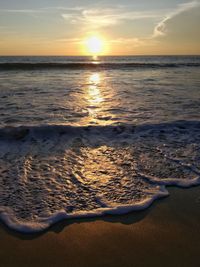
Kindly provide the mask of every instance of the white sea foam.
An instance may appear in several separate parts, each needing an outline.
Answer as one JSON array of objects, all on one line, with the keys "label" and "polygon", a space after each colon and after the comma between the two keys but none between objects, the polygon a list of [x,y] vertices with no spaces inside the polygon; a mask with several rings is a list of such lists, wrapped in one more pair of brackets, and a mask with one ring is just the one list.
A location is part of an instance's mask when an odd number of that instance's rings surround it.
[{"label": "white sea foam", "polygon": [[53,125],[25,127],[8,127],[0,129],[0,219],[11,228],[21,232],[38,232],[46,229],[51,225],[63,219],[97,216],[108,214],[121,214],[136,210],[146,209],[155,199],[168,195],[165,185],[174,185],[186,187],[200,184],[200,123],[196,121],[182,121],[171,123],[135,126],[131,125],[109,126],[96,126],[80,127]]},{"label": "white sea foam", "polygon": [[52,225],[58,222],[66,219],[85,218],[97,217],[105,215],[120,215],[128,213],[134,211],[139,211],[143,210],[147,208],[152,204],[154,200],[164,197],[168,196],[168,191],[164,188],[160,188],[160,192],[150,198],[148,198],[138,203],[126,205],[118,205],[111,207],[107,207],[95,209],[91,211],[81,211],[69,214],[64,210],[65,209],[56,211],[53,215],[49,213],[49,216],[43,217],[38,218],[37,221],[33,221],[29,220],[25,221],[21,220],[14,216],[12,218],[12,211],[8,209],[2,208],[0,210],[0,217],[3,222],[10,228],[23,233],[35,233],[43,231],[50,227]]}]

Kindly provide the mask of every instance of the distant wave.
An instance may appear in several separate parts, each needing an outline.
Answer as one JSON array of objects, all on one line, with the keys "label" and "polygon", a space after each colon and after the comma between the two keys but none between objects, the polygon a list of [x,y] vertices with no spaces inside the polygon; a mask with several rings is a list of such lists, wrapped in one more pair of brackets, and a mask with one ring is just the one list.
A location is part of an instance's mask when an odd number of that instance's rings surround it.
[{"label": "distant wave", "polygon": [[48,69],[124,69],[128,68],[132,69],[143,68],[170,68],[189,67],[200,67],[200,63],[148,63],[118,62],[114,63],[108,62],[92,62],[60,63],[51,62],[41,63],[27,63],[18,62],[14,63],[0,63],[0,70],[27,70]]}]

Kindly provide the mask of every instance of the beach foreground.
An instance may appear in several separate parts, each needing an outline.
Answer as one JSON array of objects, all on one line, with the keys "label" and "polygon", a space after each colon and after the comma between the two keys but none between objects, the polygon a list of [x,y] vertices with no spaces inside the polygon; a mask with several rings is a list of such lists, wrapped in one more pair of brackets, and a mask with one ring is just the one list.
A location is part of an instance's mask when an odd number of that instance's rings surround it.
[{"label": "beach foreground", "polygon": [[200,187],[195,187],[188,189],[183,189],[171,188],[169,197],[155,202],[150,208],[144,211],[136,212],[121,216],[107,216],[99,218],[70,221],[61,222],[50,228],[47,232],[37,235],[24,235],[11,231],[3,225],[1,225],[0,232],[1,237],[0,242],[0,266],[66,266],[70,267],[111,266],[171,266],[192,267],[199,266],[200,238]]}]

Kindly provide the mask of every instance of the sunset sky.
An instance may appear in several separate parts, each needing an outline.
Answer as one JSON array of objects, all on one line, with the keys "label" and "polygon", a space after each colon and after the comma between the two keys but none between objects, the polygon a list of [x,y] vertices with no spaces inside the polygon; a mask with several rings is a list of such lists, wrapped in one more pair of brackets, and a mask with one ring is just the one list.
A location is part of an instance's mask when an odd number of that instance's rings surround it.
[{"label": "sunset sky", "polygon": [[55,1],[51,0],[8,0],[4,1],[0,0],[0,55],[85,55],[90,53],[85,44],[89,38],[97,37],[102,40],[103,46],[101,54],[115,55],[170,54],[200,54],[200,0],[196,1],[178,0],[123,0],[96,1],[92,0],[59,0]]}]

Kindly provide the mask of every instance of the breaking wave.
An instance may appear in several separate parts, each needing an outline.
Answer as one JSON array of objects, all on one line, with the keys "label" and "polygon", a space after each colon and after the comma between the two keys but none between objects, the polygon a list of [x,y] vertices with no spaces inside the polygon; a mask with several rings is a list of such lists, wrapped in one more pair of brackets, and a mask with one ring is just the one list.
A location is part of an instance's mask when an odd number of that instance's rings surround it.
[{"label": "breaking wave", "polygon": [[0,70],[35,70],[48,69],[46,70],[53,69],[129,69],[148,68],[146,69],[153,68],[169,68],[190,67],[200,67],[200,63],[199,62],[177,63],[156,63],[124,62],[110,63],[112,62],[72,62],[68,63],[54,62],[47,62],[31,63],[17,62],[13,62],[11,63],[0,63]]},{"label": "breaking wave", "polygon": [[177,121],[177,122],[148,125],[90,126],[81,127],[60,125],[26,126],[0,128],[0,219],[13,229],[23,232],[36,232],[44,230],[56,222],[69,218],[100,216],[106,214],[121,214],[136,210],[146,209],[155,199],[169,195],[166,185],[174,185],[185,187],[200,184],[200,121]]}]

